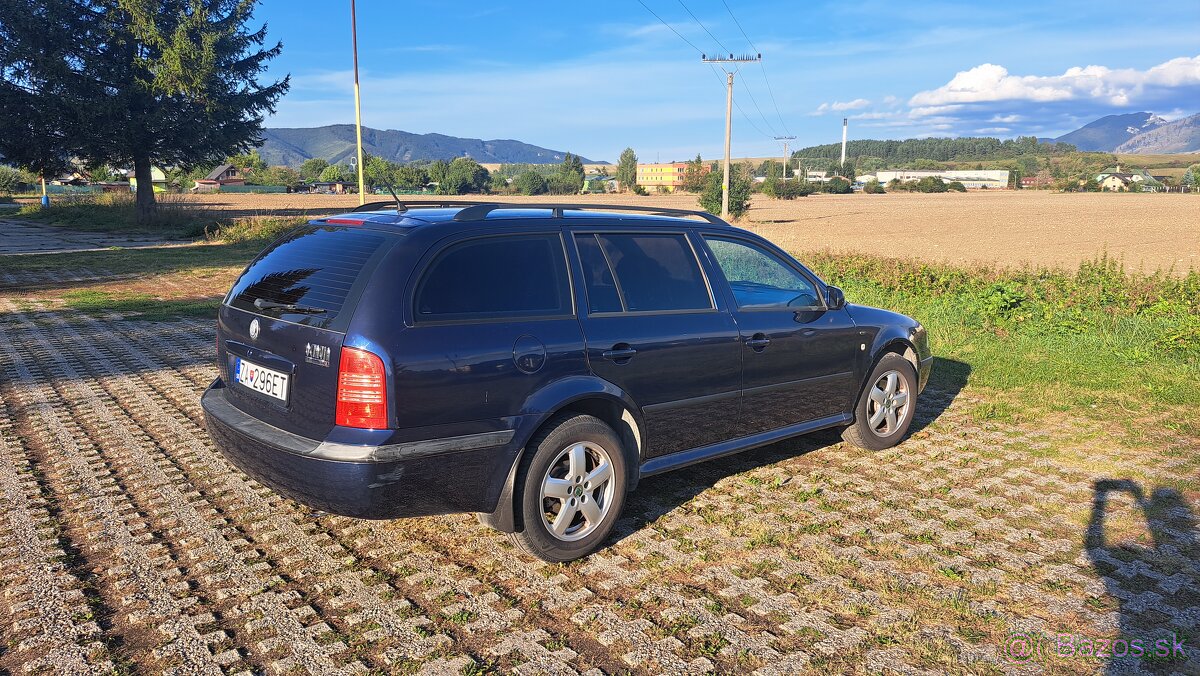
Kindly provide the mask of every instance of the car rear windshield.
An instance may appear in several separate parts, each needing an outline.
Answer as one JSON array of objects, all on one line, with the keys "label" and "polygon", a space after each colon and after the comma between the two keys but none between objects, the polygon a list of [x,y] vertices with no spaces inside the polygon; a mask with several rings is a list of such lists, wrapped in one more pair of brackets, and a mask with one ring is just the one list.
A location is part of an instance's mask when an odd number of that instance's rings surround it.
[{"label": "car rear windshield", "polygon": [[390,237],[382,233],[341,227],[309,226],[297,229],[262,252],[237,281],[227,297],[227,304],[239,309],[324,328],[332,325],[359,281],[362,271],[372,266]]}]

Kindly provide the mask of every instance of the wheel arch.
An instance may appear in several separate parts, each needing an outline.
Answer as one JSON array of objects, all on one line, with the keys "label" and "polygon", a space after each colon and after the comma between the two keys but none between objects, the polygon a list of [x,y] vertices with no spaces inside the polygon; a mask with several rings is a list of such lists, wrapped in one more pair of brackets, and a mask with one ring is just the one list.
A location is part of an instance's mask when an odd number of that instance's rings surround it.
[{"label": "wheel arch", "polygon": [[872,372],[886,354],[898,354],[912,365],[915,373],[919,375],[920,371],[919,356],[915,345],[906,337],[902,335],[886,335],[881,332],[877,338],[871,353],[871,357],[862,374],[861,380],[854,399],[852,412],[856,409],[870,378]]},{"label": "wheel arch", "polygon": [[645,423],[641,410],[626,393],[608,381],[593,377],[570,377],[551,384],[531,396],[523,408],[525,419],[518,429],[513,441],[518,448],[505,480],[495,511],[478,515],[480,522],[502,532],[512,533],[521,527],[520,501],[515,484],[517,471],[530,440],[554,420],[565,414],[583,414],[595,417],[611,427],[623,441],[621,451],[626,463],[626,491],[634,491],[640,478],[641,456],[645,441]]}]

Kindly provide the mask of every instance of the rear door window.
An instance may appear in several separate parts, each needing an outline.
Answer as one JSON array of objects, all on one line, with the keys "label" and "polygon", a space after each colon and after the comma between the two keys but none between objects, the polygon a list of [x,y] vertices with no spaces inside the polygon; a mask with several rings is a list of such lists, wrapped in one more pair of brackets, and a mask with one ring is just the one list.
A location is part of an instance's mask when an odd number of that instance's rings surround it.
[{"label": "rear door window", "polygon": [[383,233],[350,228],[322,226],[304,226],[290,233],[273,244],[251,263],[234,285],[227,298],[227,304],[235,308],[300,323],[326,328],[334,324],[354,290],[366,280],[360,280],[365,270],[371,269],[386,249],[385,244],[393,238]]},{"label": "rear door window", "polygon": [[477,238],[454,244],[438,255],[428,268],[416,291],[414,305],[417,320],[439,321],[469,319],[493,319],[523,317],[552,317],[572,314],[570,290],[561,238],[556,234],[505,235]]},{"label": "rear door window", "polygon": [[[616,311],[637,312],[707,310],[713,308],[712,298],[693,250],[684,234],[604,234],[579,236],[581,259],[584,266],[592,312]],[[607,267],[607,273],[596,256],[597,249],[601,254]],[[613,301],[614,289],[621,304],[618,309]],[[587,242],[587,238],[594,238],[595,246]],[[613,291],[609,289],[611,279]]]}]

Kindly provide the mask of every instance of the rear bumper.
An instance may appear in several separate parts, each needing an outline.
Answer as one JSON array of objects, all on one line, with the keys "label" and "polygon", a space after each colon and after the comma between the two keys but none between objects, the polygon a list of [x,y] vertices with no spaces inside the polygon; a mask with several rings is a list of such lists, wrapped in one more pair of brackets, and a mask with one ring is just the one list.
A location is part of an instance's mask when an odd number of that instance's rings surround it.
[{"label": "rear bumper", "polygon": [[385,519],[462,512],[493,512],[516,454],[509,446],[513,433],[508,431],[379,446],[357,446],[312,440],[271,426],[235,407],[229,400],[229,390],[219,378],[201,396],[207,429],[222,454],[243,472],[281,494],[314,509],[356,518]]}]

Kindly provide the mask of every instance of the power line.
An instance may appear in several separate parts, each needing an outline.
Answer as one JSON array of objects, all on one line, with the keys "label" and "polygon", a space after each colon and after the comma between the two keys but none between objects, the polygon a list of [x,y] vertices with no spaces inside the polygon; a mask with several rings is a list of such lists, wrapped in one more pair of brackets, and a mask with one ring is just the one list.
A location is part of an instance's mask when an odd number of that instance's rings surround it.
[{"label": "power line", "polygon": [[[762,112],[751,90],[744,80],[740,82],[746,91],[759,114],[768,128],[772,131],[772,136],[776,134],[775,130],[773,126]],[[740,69],[734,69],[740,76]]]},{"label": "power line", "polygon": [[[779,120],[784,130],[785,134],[790,135],[790,132],[787,127],[773,93],[765,67],[765,64],[760,61],[760,67],[763,78]],[[726,0],[721,0],[737,27],[751,48],[756,52],[760,52],[738,20]]]},{"label": "power line", "polygon": [[728,53],[730,52],[713,33],[707,29],[704,25],[688,7],[684,4],[683,0],[677,0],[679,3],[693,19],[717,44],[723,52]]},{"label": "power line", "polygon": [[704,51],[699,48],[663,19],[641,0],[637,1],[649,12],[665,26],[686,43],[699,53],[704,54]]},{"label": "power line", "polygon": [[[761,135],[767,138],[773,138],[773,136],[763,131],[746,113],[739,103],[735,99],[734,105],[745,120],[752,128]],[[727,85],[722,79],[715,66],[710,63],[710,68],[723,88]]]}]

